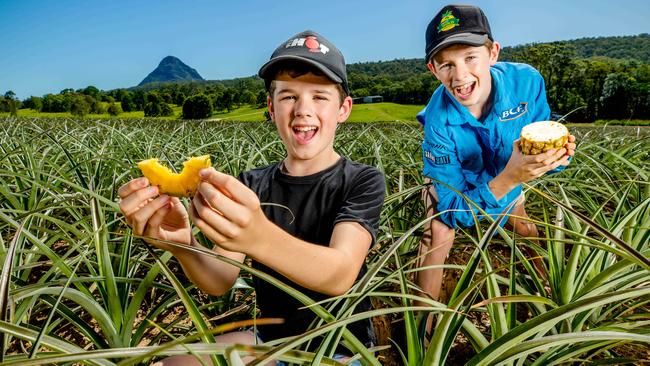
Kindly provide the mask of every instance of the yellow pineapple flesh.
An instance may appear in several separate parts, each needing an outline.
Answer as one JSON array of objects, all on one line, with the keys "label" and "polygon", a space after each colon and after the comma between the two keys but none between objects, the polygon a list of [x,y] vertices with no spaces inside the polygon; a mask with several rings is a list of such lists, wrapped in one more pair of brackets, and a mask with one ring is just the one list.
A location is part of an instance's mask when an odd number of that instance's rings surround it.
[{"label": "yellow pineapple flesh", "polygon": [[168,167],[161,165],[158,159],[154,158],[145,160],[136,164],[151,184],[159,187],[159,193],[180,197],[188,197],[195,192],[200,182],[199,171],[205,168],[211,167],[210,155],[202,155],[204,156],[192,157],[183,163],[183,170],[179,173],[172,172]]},{"label": "yellow pineapple flesh", "polygon": [[564,125],[558,122],[550,121],[542,121],[529,124],[522,129],[520,139],[520,145],[523,153],[529,155],[536,155],[547,151],[550,149],[558,149],[563,147],[568,141],[569,131]]}]

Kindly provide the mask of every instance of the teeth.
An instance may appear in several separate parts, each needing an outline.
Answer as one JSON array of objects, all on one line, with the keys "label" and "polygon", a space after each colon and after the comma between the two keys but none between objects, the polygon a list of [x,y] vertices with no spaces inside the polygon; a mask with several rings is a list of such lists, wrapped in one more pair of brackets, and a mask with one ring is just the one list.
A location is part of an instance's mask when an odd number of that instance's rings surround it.
[{"label": "teeth", "polygon": [[313,130],[316,130],[316,127],[314,126],[300,126],[298,127],[294,127],[294,129],[301,132],[305,132]]},{"label": "teeth", "polygon": [[461,94],[465,94],[469,92],[470,91],[473,84],[473,82],[472,82],[459,86],[458,86],[455,88],[457,93]]}]

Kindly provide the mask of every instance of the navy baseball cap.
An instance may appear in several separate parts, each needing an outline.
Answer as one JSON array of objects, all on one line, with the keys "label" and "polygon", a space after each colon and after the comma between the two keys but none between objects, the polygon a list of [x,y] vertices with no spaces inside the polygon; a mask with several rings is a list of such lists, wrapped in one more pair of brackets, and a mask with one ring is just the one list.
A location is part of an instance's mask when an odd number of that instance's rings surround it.
[{"label": "navy baseball cap", "polygon": [[431,59],[436,53],[444,48],[454,44],[465,44],[473,46],[483,46],[488,39],[493,41],[493,37],[491,31],[487,18],[480,8],[472,5],[447,5],[440,10],[434,17],[429,24],[426,31],[426,45],[425,49],[426,57],[426,62],[430,62]]},{"label": "navy baseball cap", "polygon": [[295,61],[307,63],[320,71],[328,78],[338,84],[340,84],[348,96],[349,92],[345,61],[341,52],[330,42],[326,38],[311,30],[307,30],[293,36],[276,48],[269,61],[264,64],[260,69],[258,74],[262,79],[269,80],[275,77],[275,71],[278,65],[287,61]]}]

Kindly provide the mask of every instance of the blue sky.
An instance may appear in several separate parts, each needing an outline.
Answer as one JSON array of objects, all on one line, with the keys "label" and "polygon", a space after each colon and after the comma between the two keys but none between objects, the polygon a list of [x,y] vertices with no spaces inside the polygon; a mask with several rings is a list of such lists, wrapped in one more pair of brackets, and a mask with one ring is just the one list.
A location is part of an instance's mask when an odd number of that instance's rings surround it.
[{"label": "blue sky", "polygon": [[[427,23],[447,1],[402,0],[333,0],[310,2],[296,0],[278,1],[237,0],[229,1],[176,1],[130,0],[94,1],[0,0],[0,94],[12,89],[21,100],[32,95],[40,96],[67,88],[76,89],[92,85],[104,90],[137,85],[166,55],[174,55],[195,69],[206,79],[225,79],[254,75],[276,47],[292,35],[306,29],[315,29],[339,47],[349,63],[423,57],[424,33]],[[650,33],[650,0],[613,1],[599,0],[518,0],[488,0],[471,2],[482,7],[490,21],[494,37],[505,46],[589,37]]]}]

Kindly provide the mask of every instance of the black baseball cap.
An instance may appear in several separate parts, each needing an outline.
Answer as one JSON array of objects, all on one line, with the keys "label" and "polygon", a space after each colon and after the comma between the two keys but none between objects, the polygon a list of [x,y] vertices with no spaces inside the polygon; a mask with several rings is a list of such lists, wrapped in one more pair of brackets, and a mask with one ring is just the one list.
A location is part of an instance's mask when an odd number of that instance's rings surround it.
[{"label": "black baseball cap", "polygon": [[493,40],[491,30],[486,16],[480,8],[472,5],[447,5],[440,10],[434,17],[429,24],[426,31],[426,45],[425,49],[426,57],[426,62],[429,62],[434,55],[443,48],[455,44],[465,44],[473,46],[483,46],[488,39]]},{"label": "black baseball cap", "polygon": [[340,84],[348,96],[349,92],[345,61],[341,52],[330,42],[326,38],[311,30],[306,30],[291,37],[280,45],[272,54],[270,60],[261,67],[258,73],[260,77],[268,81],[275,77],[275,71],[278,65],[287,61],[296,61],[306,63],[321,71],[328,78],[336,83]]}]

